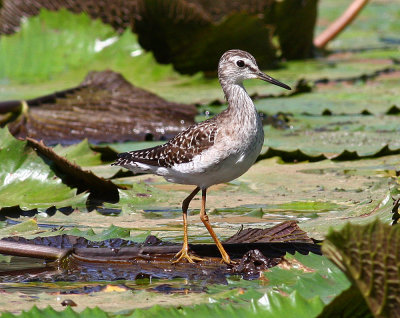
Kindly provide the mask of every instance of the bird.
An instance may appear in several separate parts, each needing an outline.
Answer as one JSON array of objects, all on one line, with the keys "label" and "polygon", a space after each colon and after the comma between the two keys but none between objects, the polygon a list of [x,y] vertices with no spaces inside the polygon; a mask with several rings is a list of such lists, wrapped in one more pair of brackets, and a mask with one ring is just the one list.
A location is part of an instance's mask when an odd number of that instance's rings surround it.
[{"label": "bird", "polygon": [[204,260],[189,252],[187,212],[191,201],[201,190],[202,196],[200,219],[213,239],[222,257],[222,262],[229,264],[234,263],[224,248],[213,229],[206,211],[206,198],[207,190],[210,186],[231,181],[245,173],[253,164],[261,151],[264,140],[264,134],[262,122],[252,100],[243,85],[243,81],[249,79],[259,79],[281,87],[290,90],[289,86],[271,77],[260,70],[255,59],[250,53],[236,49],[225,52],[220,58],[218,66],[218,78],[228,105],[226,109],[213,117],[189,127],[164,144],[150,148],[122,153],[118,154],[118,159],[112,164],[126,168],[136,173],[152,173],[163,177],[169,182],[190,185],[197,187],[183,200],[182,207],[184,235],[182,249],[170,260],[174,263],[185,261],[191,263]]}]

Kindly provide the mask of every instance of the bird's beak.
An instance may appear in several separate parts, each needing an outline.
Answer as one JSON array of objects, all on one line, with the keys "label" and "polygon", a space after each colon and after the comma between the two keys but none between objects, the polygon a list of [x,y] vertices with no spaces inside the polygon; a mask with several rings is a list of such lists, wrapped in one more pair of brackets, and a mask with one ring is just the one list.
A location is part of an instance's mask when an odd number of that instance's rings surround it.
[{"label": "bird's beak", "polygon": [[291,90],[291,88],[287,85],[275,79],[264,73],[260,71],[256,74],[259,79],[260,79],[275,85],[279,86],[288,90]]}]

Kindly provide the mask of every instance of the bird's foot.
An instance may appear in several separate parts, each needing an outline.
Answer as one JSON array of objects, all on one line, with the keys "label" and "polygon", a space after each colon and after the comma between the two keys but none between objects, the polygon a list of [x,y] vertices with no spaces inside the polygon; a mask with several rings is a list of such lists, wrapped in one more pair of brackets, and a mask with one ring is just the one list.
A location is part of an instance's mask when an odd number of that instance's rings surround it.
[{"label": "bird's foot", "polygon": [[227,260],[221,259],[220,263],[222,264],[231,265],[235,265],[239,264],[239,262],[231,260],[232,259]]},{"label": "bird's foot", "polygon": [[182,250],[177,253],[171,260],[174,264],[179,262],[183,260],[187,260],[189,263],[193,263],[196,261],[204,261],[204,259],[193,255],[191,255],[188,253],[188,249],[182,248]]},{"label": "bird's foot", "polygon": [[231,260],[230,256],[224,251],[226,250],[223,250],[222,252],[221,250],[221,254],[222,258],[220,262],[222,263],[220,264],[234,265],[238,264],[238,262]]}]

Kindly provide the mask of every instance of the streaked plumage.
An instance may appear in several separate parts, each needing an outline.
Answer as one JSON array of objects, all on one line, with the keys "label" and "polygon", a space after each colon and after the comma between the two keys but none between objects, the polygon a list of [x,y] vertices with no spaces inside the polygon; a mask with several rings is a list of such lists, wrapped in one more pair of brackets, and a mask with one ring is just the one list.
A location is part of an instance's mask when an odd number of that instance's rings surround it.
[{"label": "streaked plumage", "polygon": [[217,126],[214,119],[195,125],[193,125],[180,133],[165,144],[151,148],[119,154],[119,158],[115,164],[128,168],[128,169],[135,168],[135,163],[140,163],[156,167],[170,168],[183,163],[187,163],[191,161],[193,157],[201,153],[214,144],[214,140],[217,130]]},{"label": "streaked plumage", "polygon": [[138,172],[150,172],[162,176],[170,182],[195,185],[196,189],[184,202],[183,207],[185,231],[184,247],[179,254],[179,259],[184,258],[191,262],[192,260],[187,251],[187,235],[186,214],[189,202],[200,189],[202,190],[204,207],[201,212],[201,219],[214,239],[226,263],[230,263],[230,259],[219,242],[209,223],[205,210],[205,203],[206,189],[212,185],[231,181],[246,172],[255,161],[260,152],[264,139],[263,127],[254,104],[243,86],[243,80],[257,78],[267,81],[285,88],[290,89],[288,86],[268,76],[260,71],[253,56],[246,52],[239,50],[229,50],[220,58],[218,69],[218,77],[228,103],[228,108],[214,117],[190,127],[165,144],[151,148],[119,154],[119,158],[114,164]]}]

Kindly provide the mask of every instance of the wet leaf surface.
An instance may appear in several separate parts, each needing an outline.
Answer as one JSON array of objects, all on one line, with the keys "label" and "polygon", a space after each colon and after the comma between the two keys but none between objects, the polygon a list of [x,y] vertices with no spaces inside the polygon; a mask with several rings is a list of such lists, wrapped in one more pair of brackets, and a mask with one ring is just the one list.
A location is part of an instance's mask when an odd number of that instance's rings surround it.
[{"label": "wet leaf surface", "polygon": [[[172,303],[184,304],[185,300],[176,296],[185,295],[192,302],[205,301],[207,297],[211,297],[221,304],[244,303],[252,292],[254,297],[254,287],[261,291],[256,293],[259,304],[265,305],[267,299],[285,303],[285,299],[276,298],[277,294],[269,292],[263,294],[271,288],[257,282],[250,284],[243,284],[239,281],[227,281],[224,275],[240,274],[253,279],[260,276],[259,271],[280,263],[282,258],[269,259],[270,265],[264,263],[265,268],[260,265],[261,260],[266,258],[256,250],[253,255],[247,254],[239,264],[226,272],[227,266],[212,260],[200,264],[200,272],[190,264],[179,264],[173,265],[169,262],[170,254],[165,265],[163,260],[159,257],[156,267],[165,271],[162,275],[149,271],[152,262],[140,261],[130,265],[121,262],[115,263],[115,257],[110,258],[115,264],[96,263],[95,259],[86,253],[80,254],[84,249],[76,247],[76,253],[62,266],[67,266],[68,271],[63,272],[62,268],[54,269],[47,267],[18,270],[1,273],[3,283],[2,285],[6,293],[17,294],[21,281],[30,291],[27,301],[31,297],[41,300],[42,305],[47,303],[57,307],[66,299],[71,300],[79,306],[87,301],[82,298],[75,298],[76,293],[81,296],[87,294],[92,297],[91,303],[110,310],[113,306],[105,305],[103,300],[104,294],[119,293],[119,297],[126,294],[125,290],[131,290],[131,296],[154,300],[149,303],[156,301],[163,303],[163,294],[174,294],[176,300]],[[119,246],[118,250],[122,250],[122,243],[134,245],[133,242],[115,239],[101,242],[90,242],[78,237],[59,236],[54,238],[36,239],[33,242],[50,246],[72,246],[71,242],[75,242],[76,246],[97,246],[97,250],[102,246]],[[300,262],[296,260],[301,256],[297,254],[285,262],[284,270],[288,271],[292,266],[303,268]],[[214,283],[232,285],[233,291],[227,292],[218,288],[212,288],[204,287]],[[44,292],[51,292],[52,290],[57,291],[59,302],[58,306],[51,298],[45,297]],[[168,278],[168,284],[163,283],[169,275],[186,277],[190,282],[180,282],[176,279]],[[315,258],[314,265],[308,262],[308,266],[313,265],[313,270],[319,271],[321,265],[326,266]],[[123,279],[126,283],[122,287],[117,284],[105,285],[106,281],[119,281]],[[164,245],[159,241],[148,238],[145,244]],[[76,279],[83,280],[87,284],[77,289],[77,283],[72,284]],[[302,298],[308,306],[318,300]],[[24,308],[30,303],[23,300],[18,303]],[[21,242],[29,242],[22,239],[17,239]],[[93,284],[92,281],[97,281],[101,284]],[[155,297],[154,292],[162,294]],[[247,271],[248,277],[244,274],[243,270]],[[65,282],[60,285],[57,281]],[[250,257],[257,257],[250,261]],[[141,270],[134,270],[135,266]],[[280,310],[287,310],[286,306]],[[137,307],[142,307],[139,302]],[[249,263],[254,265],[249,267]]]},{"label": "wet leaf surface", "polygon": [[[311,317],[321,310],[323,302],[316,297],[308,298],[303,296],[299,297],[300,293],[296,291],[289,294],[277,292],[275,287],[253,281],[228,280],[228,289],[219,287],[220,285],[207,285],[208,287],[199,287],[199,285],[177,280],[169,280],[167,284],[162,280],[149,281],[144,274],[135,281],[125,281],[124,288],[131,288],[130,293],[125,292],[118,286],[118,282],[111,284],[113,288],[107,288],[106,284],[87,284],[81,287],[81,290],[93,290],[88,294],[73,294],[76,290],[69,283],[64,283],[62,288],[67,292],[52,294],[56,297],[48,297],[40,290],[59,290],[59,284],[40,283],[41,288],[35,289],[36,282],[26,284],[31,286],[32,291],[37,290],[37,292],[27,296],[41,298],[41,305],[50,304],[55,308],[61,309],[60,303],[67,298],[77,303],[79,311],[84,308],[83,304],[87,302],[89,295],[92,306],[98,305],[103,309],[116,311],[115,305],[109,301],[104,302],[105,298],[116,300],[118,296],[123,303],[133,299],[146,300],[146,304],[165,303],[166,301],[170,304],[185,304],[189,299],[192,303],[205,302],[211,303],[202,306],[215,308],[233,305],[237,309],[241,308],[246,311],[248,303],[252,299],[256,305],[265,310],[264,315],[268,312],[277,310],[284,313],[289,308],[300,305],[299,309],[305,311],[305,318],[310,312],[310,306],[317,305],[318,310]],[[11,285],[6,290],[14,294],[19,294]],[[316,258],[323,258],[315,255],[314,266],[322,262]],[[293,259],[293,266],[300,266],[299,262]],[[298,273],[300,282],[303,274],[302,269]],[[138,308],[143,307],[144,303],[136,302]],[[292,265],[288,265],[284,270],[288,272]],[[314,270],[318,272],[321,268],[315,266]],[[20,306],[26,307],[23,302],[19,302]],[[326,265],[326,260],[321,263]],[[330,280],[330,277],[324,278]]]},{"label": "wet leaf surface", "polygon": [[[112,226],[100,235],[89,236],[92,240],[96,240],[100,237],[106,239],[101,241],[89,241],[81,236],[62,235],[39,237],[28,239],[16,236],[4,238],[0,241],[0,251],[10,255],[41,258],[49,260],[59,259],[57,276],[51,275],[43,268],[43,275],[26,274],[26,270],[19,273],[15,271],[7,273],[7,269],[3,267],[2,282],[26,282],[39,280],[48,282],[65,281],[133,280],[144,275],[153,278],[175,278],[180,277],[192,280],[206,280],[210,283],[226,283],[225,275],[240,275],[247,279],[258,278],[262,271],[279,264],[286,253],[294,254],[296,251],[305,254],[313,253],[320,254],[320,247],[310,239],[304,240],[305,233],[297,226],[296,222],[292,221],[280,224],[268,229],[250,229],[254,235],[254,239],[249,242],[245,231],[244,235],[238,233],[223,243],[226,250],[233,259],[238,259],[238,264],[229,265],[221,264],[218,259],[221,255],[215,245],[205,244],[190,244],[190,250],[205,260],[197,264],[171,264],[171,260],[181,248],[181,244],[177,244],[162,241],[153,236],[148,236],[143,243],[136,243],[132,241],[112,237],[123,237],[130,238],[130,230]],[[18,233],[17,228],[23,229],[23,224],[17,224],[10,233]],[[291,233],[303,233],[298,239]],[[51,273],[54,269],[51,264],[47,271]]]}]

